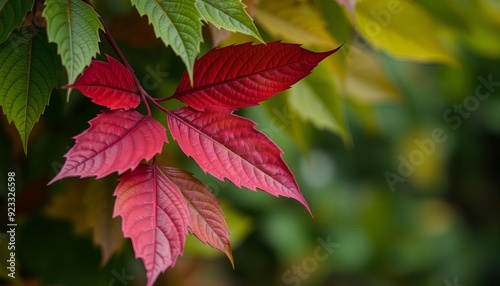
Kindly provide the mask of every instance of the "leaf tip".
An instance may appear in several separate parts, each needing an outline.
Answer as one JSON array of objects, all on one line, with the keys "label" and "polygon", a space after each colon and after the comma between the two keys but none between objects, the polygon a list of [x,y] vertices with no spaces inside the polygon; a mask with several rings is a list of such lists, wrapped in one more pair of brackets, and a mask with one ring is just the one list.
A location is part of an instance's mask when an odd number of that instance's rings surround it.
[{"label": "leaf tip", "polygon": [[224,243],[224,247],[218,249],[221,251],[226,255],[230,262],[232,266],[232,267],[234,271],[235,267],[233,255],[231,249],[230,242],[228,241]]},{"label": "leaf tip", "polygon": [[47,187],[48,186],[52,184],[62,178],[59,177],[59,173],[58,175],[55,176],[57,177],[55,177],[50,181],[47,183]]},{"label": "leaf tip", "polygon": [[232,266],[232,268],[234,271],[235,267],[233,256],[231,250],[228,248],[226,253],[225,253],[230,261]]},{"label": "leaf tip", "polygon": [[336,48],[332,50],[320,53],[318,53],[325,56],[321,59],[323,59],[335,53],[341,49],[345,43],[343,43]]},{"label": "leaf tip", "polygon": [[314,218],[314,216],[307,202],[304,197],[301,197],[299,201],[299,199],[297,199],[306,209],[308,211],[312,218]]},{"label": "leaf tip", "polygon": [[28,154],[27,142],[23,142],[23,147],[24,153],[27,158]]},{"label": "leaf tip", "polygon": [[[71,87],[69,88],[68,88],[67,92],[66,101],[69,102],[70,95],[73,89]],[[71,83],[70,85],[72,85]]]},{"label": "leaf tip", "polygon": [[263,44],[267,44],[266,43],[262,38],[259,32],[258,31],[257,29],[256,31],[252,33],[252,36],[261,43]]}]

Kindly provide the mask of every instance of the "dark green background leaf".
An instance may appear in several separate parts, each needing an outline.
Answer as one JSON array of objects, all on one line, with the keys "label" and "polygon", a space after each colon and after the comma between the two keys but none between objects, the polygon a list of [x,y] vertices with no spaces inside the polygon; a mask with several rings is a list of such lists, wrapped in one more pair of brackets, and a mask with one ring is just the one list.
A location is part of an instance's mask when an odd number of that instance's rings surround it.
[{"label": "dark green background leaf", "polygon": [[19,27],[23,21],[27,12],[33,7],[34,0],[0,0],[0,44],[7,40],[10,34],[14,29]]},{"label": "dark green background leaf", "polygon": [[23,28],[16,32],[12,33],[8,41],[0,45],[0,103],[6,116],[9,121],[14,123],[21,136],[25,152],[27,152],[28,137],[33,127],[48,104],[51,91],[56,87],[56,79],[59,62],[54,45],[48,44],[46,36],[44,31],[39,29]]}]

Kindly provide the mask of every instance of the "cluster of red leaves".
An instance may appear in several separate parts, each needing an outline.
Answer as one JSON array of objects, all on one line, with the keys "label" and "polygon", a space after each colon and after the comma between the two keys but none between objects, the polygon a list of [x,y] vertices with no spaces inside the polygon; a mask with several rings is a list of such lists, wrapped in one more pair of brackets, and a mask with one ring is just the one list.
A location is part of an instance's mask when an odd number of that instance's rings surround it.
[{"label": "cluster of red leaves", "polygon": [[[259,189],[275,196],[282,196],[295,199],[309,209],[293,175],[281,157],[282,151],[264,134],[255,129],[255,122],[233,114],[236,109],[255,105],[286,89],[310,73],[319,62],[337,50],[316,54],[297,45],[272,42],[265,45],[254,45],[250,43],[212,50],[196,61],[194,67],[193,84],[185,72],[175,93],[171,97],[154,99],[146,94],[131,71],[116,60],[108,56],[108,62],[93,61],[78,80],[68,88],[78,89],[95,103],[110,108],[89,121],[91,127],[75,137],[76,143],[65,155],[66,161],[61,170],[50,183],[71,176],[102,178],[116,171],[122,176],[114,193],[116,197],[114,216],[122,216],[122,228],[125,236],[131,238],[136,256],[143,260],[147,273],[148,285],[152,285],[160,273],[173,264],[183,251],[187,233],[192,233],[205,243],[224,252],[232,262],[228,228],[217,200],[208,187],[184,170],[159,165],[154,158],[151,165],[140,162],[150,160],[161,151],[167,139],[165,127],[149,114],[143,115],[134,110],[143,100],[144,104],[153,103],[167,114],[167,121],[170,132],[185,154],[193,158],[203,170],[221,180],[228,179],[238,186],[254,190]],[[157,102],[174,98],[188,105],[175,110],[166,110]]]}]

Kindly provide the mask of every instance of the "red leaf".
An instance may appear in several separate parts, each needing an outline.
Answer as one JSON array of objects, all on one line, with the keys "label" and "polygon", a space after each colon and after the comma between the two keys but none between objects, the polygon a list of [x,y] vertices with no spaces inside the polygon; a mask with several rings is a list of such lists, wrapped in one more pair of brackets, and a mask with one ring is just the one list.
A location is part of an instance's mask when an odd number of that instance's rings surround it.
[{"label": "red leaf", "polygon": [[135,83],[133,74],[124,66],[116,60],[107,54],[108,63],[101,61],[93,60],[90,65],[83,73],[73,84],[65,86],[67,88],[75,88],[79,90],[86,96],[92,99],[93,102],[99,105],[107,107],[111,109],[117,109],[122,108],[127,110],[138,106],[140,102],[140,95],[137,87]]},{"label": "red leaf", "polygon": [[193,86],[191,86],[188,74],[184,72],[180,83],[173,97],[199,111],[212,107],[222,108],[232,110],[243,107],[256,105],[261,101],[268,99],[277,93],[285,90],[310,73],[319,62],[339,49],[321,53],[317,53],[306,50],[295,44],[287,44],[279,42],[271,42],[266,45],[262,44],[256,45],[249,43],[212,50],[195,62],[193,76]]},{"label": "red leaf", "polygon": [[223,213],[216,198],[212,193],[208,187],[199,180],[193,177],[191,173],[180,169],[174,168],[162,167],[165,174],[178,186],[189,203],[190,220],[191,226],[188,230],[192,233],[201,241],[208,244],[214,248],[219,250],[226,254],[234,266],[229,239],[229,230]]},{"label": "red leaf", "polygon": [[165,129],[161,124],[150,116],[145,116],[135,111],[115,110],[117,111],[105,111],[97,116],[89,122],[91,127],[75,137],[76,141],[74,147],[67,152],[65,156],[67,159],[60,172],[48,183],[50,184],[62,178],[74,176],[87,177],[94,176],[100,178],[116,171],[120,174],[130,169],[134,169],[143,159],[149,160],[157,153],[161,152],[163,144],[167,141]]},{"label": "red leaf", "polygon": [[152,166],[141,164],[134,170],[126,173],[122,176],[114,194],[116,198],[114,216],[122,216],[122,228],[125,236],[131,238],[136,257],[140,257],[143,261],[147,272],[148,285],[153,285],[159,274],[164,271],[170,266],[174,265],[178,256],[183,252],[186,237],[188,232],[189,220],[189,212],[187,203],[180,190],[161,170],[155,162]]},{"label": "red leaf", "polygon": [[264,134],[254,129],[255,123],[245,118],[222,111],[213,110],[204,112],[197,111],[188,107],[173,110],[168,117],[168,124],[173,137],[177,141],[182,150],[189,156],[193,157],[203,170],[222,180],[226,177],[239,187],[243,186],[253,190],[258,188],[275,196],[283,196],[293,198],[300,202],[310,211],[307,203],[300,192],[294,177],[281,157],[282,151]]}]

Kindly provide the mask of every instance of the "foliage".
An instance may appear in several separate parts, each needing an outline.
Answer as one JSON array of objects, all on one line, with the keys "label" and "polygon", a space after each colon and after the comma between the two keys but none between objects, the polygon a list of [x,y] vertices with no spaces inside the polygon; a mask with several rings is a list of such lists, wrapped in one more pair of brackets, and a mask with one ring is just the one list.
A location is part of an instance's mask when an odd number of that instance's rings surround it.
[{"label": "foliage", "polygon": [[[68,75],[69,84],[64,87],[78,89],[95,103],[108,108],[89,122],[90,128],[75,137],[75,145],[65,155],[66,161],[59,172],[48,184],[72,176],[102,178],[116,172],[121,175],[120,182],[115,191],[116,201],[113,215],[123,217],[122,227],[124,235],[132,239],[135,255],[143,260],[147,273],[147,284],[151,286],[165,269],[175,264],[178,256],[183,253],[185,240],[189,229],[202,241],[226,253],[232,262],[228,229],[216,199],[205,185],[184,171],[165,167],[157,163],[155,155],[161,153],[163,144],[168,142],[164,126],[152,117],[149,102],[167,114],[170,132],[185,153],[194,158],[203,170],[222,180],[227,178],[239,187],[243,186],[255,191],[259,189],[274,195],[294,198],[310,210],[296,183],[294,176],[281,158],[282,151],[264,134],[256,130],[253,121],[231,114],[236,109],[255,105],[286,89],[310,73],[319,62],[336,51],[314,53],[295,45],[273,42],[266,45],[245,44],[214,50],[194,62],[201,39],[199,14],[219,28],[245,32],[261,40],[241,1],[231,1],[227,3],[204,1],[133,1],[139,12],[148,15],[157,35],[184,60],[188,68],[173,96],[153,99],[142,87],[130,66],[90,2],[75,0],[68,1],[48,0],[42,14],[46,18],[50,41],[55,42]],[[28,115],[20,110],[35,109],[26,97],[47,99],[54,85],[39,81],[56,77],[53,54],[38,54],[37,46],[50,46],[36,37],[37,28],[33,17],[30,29],[32,34],[19,58],[9,57],[18,47],[6,42],[2,50],[5,73],[3,107],[10,121],[14,114],[21,114],[15,122],[23,137],[25,150],[33,122],[26,123]],[[108,55],[108,63],[91,60],[99,50],[98,29],[103,29],[107,39],[124,65]],[[169,111],[157,102],[176,98],[189,106]],[[50,86],[41,94],[32,94],[31,80],[34,84]],[[135,111],[142,99],[147,109],[147,116]],[[10,84],[18,78],[24,79],[19,87]],[[23,68],[6,70],[13,62]],[[34,116],[38,117],[46,104],[42,103]],[[88,64],[90,65],[80,77],[76,78]],[[139,164],[152,159],[152,165]],[[18,61],[28,62],[24,67]],[[15,103],[20,99],[27,104]]]},{"label": "foliage", "polygon": [[[492,0],[470,0],[457,5],[453,1],[341,0],[114,1],[106,0],[84,1],[30,1],[0,0],[0,102],[3,112],[0,147],[5,157],[0,172],[15,171],[19,182],[19,257],[22,280],[13,283],[43,283],[69,285],[152,284],[194,285],[243,283],[261,285],[300,283],[314,285],[346,283],[356,285],[389,284],[448,285],[457,277],[461,284],[493,285],[499,280],[494,267],[471,268],[466,265],[495,265],[498,238],[496,205],[497,167],[491,162],[497,158],[498,131],[498,41],[500,9]],[[319,242],[328,237],[341,244],[306,276],[286,271],[311,259]],[[314,221],[299,211],[297,204],[269,199],[259,193],[241,192],[224,178],[238,186],[296,199],[315,215]],[[399,174],[401,159],[410,161],[415,151],[430,150],[408,177]],[[226,254],[237,269],[231,270],[227,263],[212,263],[220,255],[199,243],[192,236]],[[444,142],[428,145],[436,128],[444,130]],[[473,100],[478,89],[488,94],[487,102]],[[159,275],[176,261],[178,267]],[[336,55],[328,56],[342,44]]]}]

